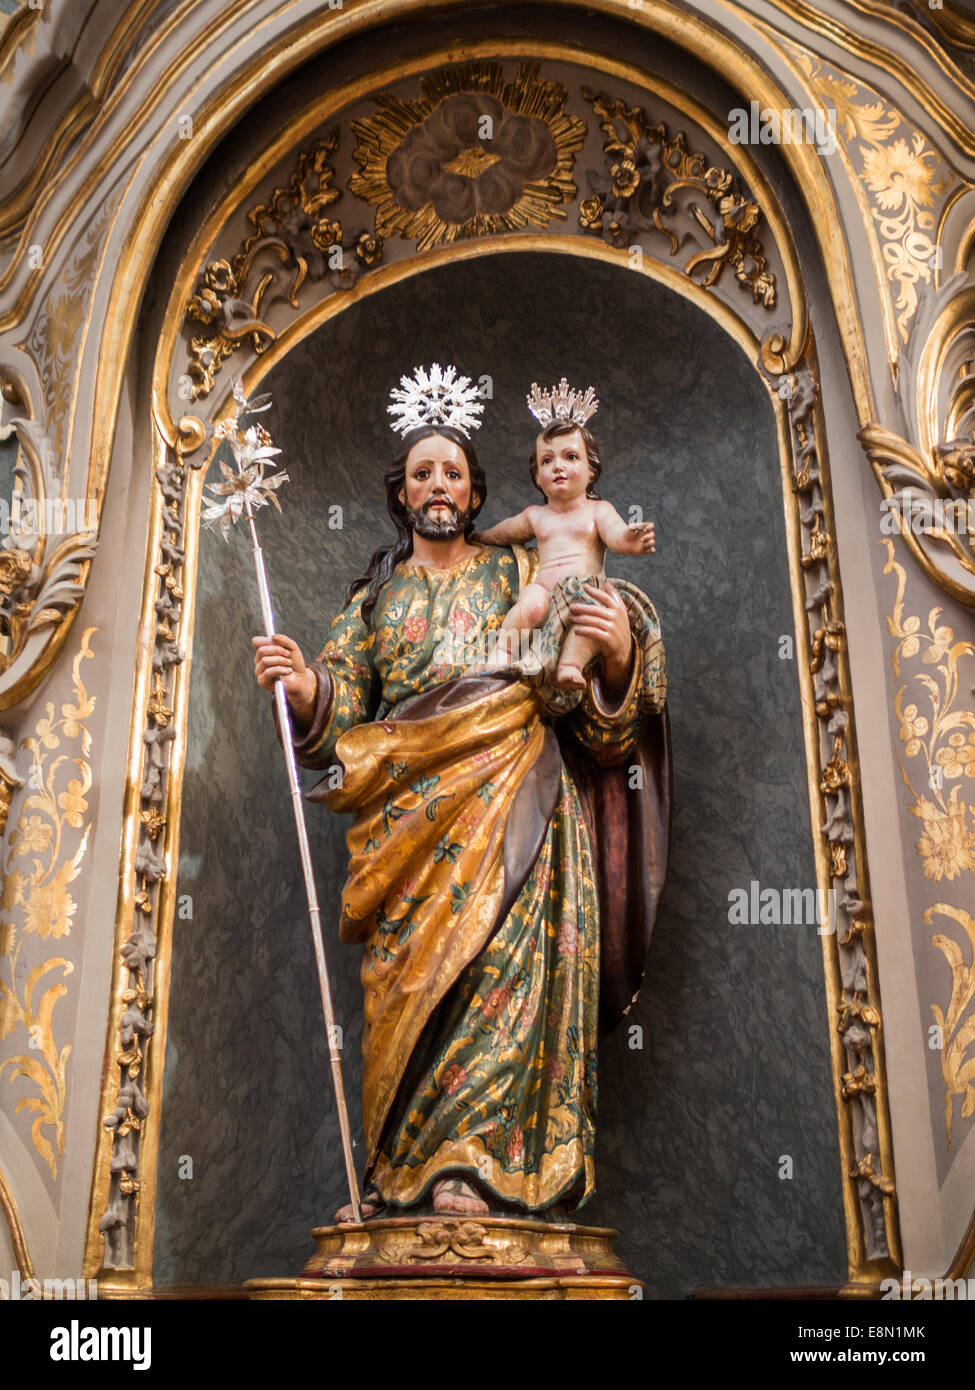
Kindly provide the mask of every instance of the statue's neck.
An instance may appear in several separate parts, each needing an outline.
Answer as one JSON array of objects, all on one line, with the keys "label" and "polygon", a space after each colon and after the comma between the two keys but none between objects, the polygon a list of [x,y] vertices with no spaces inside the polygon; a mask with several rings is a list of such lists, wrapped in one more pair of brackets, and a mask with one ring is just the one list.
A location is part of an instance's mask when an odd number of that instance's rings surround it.
[{"label": "statue's neck", "polygon": [[449,569],[478,553],[480,546],[471,545],[463,535],[447,540],[430,540],[413,532],[413,553],[406,559],[407,564],[438,569]]}]

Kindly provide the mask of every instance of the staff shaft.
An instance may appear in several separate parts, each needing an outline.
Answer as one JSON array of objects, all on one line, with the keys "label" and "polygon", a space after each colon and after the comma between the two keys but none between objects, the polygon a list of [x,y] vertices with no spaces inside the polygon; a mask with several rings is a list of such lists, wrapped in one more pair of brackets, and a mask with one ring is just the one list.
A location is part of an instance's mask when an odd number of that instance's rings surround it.
[{"label": "staff shaft", "polygon": [[[360,1197],[353,1158],[351,1135],[338,1046],[333,1005],[327,969],[320,914],[294,749],[290,711],[282,677],[274,682],[273,693],[285,757],[313,939],[329,1052],[331,1069],[353,1217],[356,1222],[361,1222]],[[273,637],[275,629],[267,574],[251,507],[248,500],[245,504],[250,530],[265,633],[270,641]]]}]

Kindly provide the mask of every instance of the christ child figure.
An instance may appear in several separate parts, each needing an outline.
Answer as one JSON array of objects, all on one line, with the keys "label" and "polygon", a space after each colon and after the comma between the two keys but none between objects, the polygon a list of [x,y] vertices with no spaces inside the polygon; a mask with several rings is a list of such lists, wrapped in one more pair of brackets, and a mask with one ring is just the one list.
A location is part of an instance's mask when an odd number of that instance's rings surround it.
[{"label": "christ child figure", "polygon": [[542,653],[557,652],[553,683],[564,692],[586,688],[586,668],[599,651],[592,637],[577,629],[570,608],[574,603],[598,604],[598,598],[591,591],[605,586],[604,562],[607,549],[616,554],[637,555],[655,552],[654,523],[627,524],[609,502],[599,498],[594,487],[602,469],[598,445],[585,424],[599,405],[591,387],[584,393],[570,390],[565,378],[550,392],[541,392],[535,383],[528,398],[529,408],[543,426],[529,459],[532,480],[546,499],[544,504],[530,506],[477,536],[487,544],[505,545],[536,540],[540,560],[534,582],[525,586],[504,620],[494,662],[511,661],[523,634],[542,628]]}]

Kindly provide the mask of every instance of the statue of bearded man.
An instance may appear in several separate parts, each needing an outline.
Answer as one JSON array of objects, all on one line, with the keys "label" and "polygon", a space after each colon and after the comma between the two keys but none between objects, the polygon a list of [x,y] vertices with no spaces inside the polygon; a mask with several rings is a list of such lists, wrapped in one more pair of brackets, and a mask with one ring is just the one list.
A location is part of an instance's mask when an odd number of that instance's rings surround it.
[{"label": "statue of bearded man", "polygon": [[309,768],[342,767],[341,785],[309,794],[356,818],[348,834],[349,871],[341,902],[340,936],[362,946],[365,1159],[363,1217],[429,1204],[440,1212],[513,1214],[579,1207],[594,1191],[598,1027],[619,1021],[639,986],[668,856],[670,774],[664,653],[654,606],[635,587],[619,581],[573,611],[577,631],[594,639],[599,657],[577,708],[560,717],[549,713],[535,685],[512,670],[470,675],[469,653],[487,642],[534,573],[533,551],[476,543],[472,525],[486,498],[486,480],[466,431],[440,424],[411,430],[384,483],[397,541],[376,551],[365,575],[353,583],[317,660],[307,663],[293,639],[254,637],[256,678],[266,690],[282,677],[294,722],[297,761]]}]

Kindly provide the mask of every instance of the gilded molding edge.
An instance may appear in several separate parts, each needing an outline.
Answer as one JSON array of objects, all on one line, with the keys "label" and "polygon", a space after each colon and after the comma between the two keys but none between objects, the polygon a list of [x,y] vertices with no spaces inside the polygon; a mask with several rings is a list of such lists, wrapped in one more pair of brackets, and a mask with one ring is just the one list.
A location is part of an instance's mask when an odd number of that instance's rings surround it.
[{"label": "gilded molding edge", "polygon": [[798,558],[804,591],[803,605],[815,720],[813,765],[820,797],[813,799],[812,810],[827,856],[826,875],[838,903],[835,931],[822,937],[831,1021],[831,1049],[845,1186],[853,1192],[857,1218],[850,1256],[850,1284],[870,1282],[901,1263],[874,931],[871,916],[853,706],[831,499],[818,378],[811,351],[809,360],[789,373],[770,377],[772,387],[786,406],[792,466],[789,482],[798,499]]},{"label": "gilded molding edge", "polygon": [[[116,74],[125,60],[144,18],[154,8],[155,0],[130,0],[82,92],[60,117],[28,173],[10,195],[0,203],[0,241],[16,233],[30,213],[39,192],[56,171],[58,160],[98,117],[106,97],[111,93]],[[24,46],[25,37],[12,32],[15,20],[23,14],[38,16],[42,11],[46,22],[50,22],[50,5],[46,3],[35,9],[20,10],[0,35],[0,84],[11,85],[14,75],[6,70],[15,63],[18,50]]]},{"label": "gilded molding edge", "polygon": [[112,196],[81,235],[79,249],[49,292],[24,340],[14,345],[33,362],[43,398],[43,410],[36,409],[22,375],[7,366],[0,368],[0,390],[4,401],[16,411],[1,431],[16,433],[20,448],[10,512],[12,525],[0,545],[0,631],[10,644],[0,661],[0,710],[11,709],[38,689],[62,650],[82,602],[98,541],[98,498],[66,498],[70,436],[79,383],[71,389],[71,374],[82,353],[94,284],[93,267],[104,256],[103,233],[118,204]]},{"label": "gilded molding edge", "polygon": [[[947,137],[969,158],[975,156],[975,135],[928,84],[923,81],[908,60],[862,36],[838,22],[835,17],[817,10],[805,0],[769,0],[775,7],[820,37],[838,45],[855,57],[867,62],[880,71],[891,75],[909,92],[923,109],[931,114]],[[947,76],[953,76],[957,69],[949,70],[942,61],[940,65]],[[860,10],[866,7],[858,0],[846,0]]]},{"label": "gilded molding edge", "polygon": [[[176,857],[171,836],[169,754],[177,735],[175,673],[187,656],[177,637],[183,615],[187,468],[183,459],[204,441],[203,425],[193,417],[183,417],[175,446],[154,469],[153,508],[158,522],[151,527],[157,549],[146,587],[151,614],[152,638],[148,697],[141,702],[142,726],[137,745],[142,755],[129,768],[138,772],[139,784],[128,788],[126,820],[132,822],[126,838],[135,838],[134,885],[124,900],[131,927],[119,951],[112,1025],[114,1062],[113,1107],[101,1122],[110,1133],[107,1193],[97,1229],[105,1240],[104,1266],[109,1269],[125,1269],[133,1264],[136,1205],[144,1185],[139,1176],[143,1126],[151,1110],[144,1086],[150,1041],[153,1036],[158,938],[157,911],[168,864]],[[107,1146],[103,1136],[97,1150],[96,1171]],[[151,1199],[155,1174],[145,1196]]]},{"label": "gilded molding edge", "polygon": [[[920,44],[961,92],[975,100],[975,86],[945,51],[944,45],[975,49],[975,19],[967,19],[942,5],[940,9],[926,5],[925,0],[915,3],[915,9],[921,9],[922,18],[896,8],[890,0],[847,0],[851,5],[865,14],[876,16],[910,36]],[[937,38],[926,28],[928,23],[937,31]]]},{"label": "gilded molding edge", "polygon": [[6,1221],[18,1269],[23,1281],[33,1279],[35,1274],[34,1266],[30,1256],[25,1233],[17,1205],[5,1176],[0,1169],[0,1205]]}]

